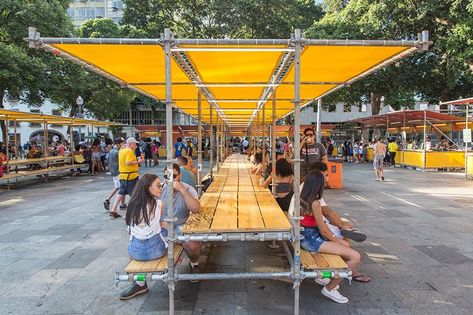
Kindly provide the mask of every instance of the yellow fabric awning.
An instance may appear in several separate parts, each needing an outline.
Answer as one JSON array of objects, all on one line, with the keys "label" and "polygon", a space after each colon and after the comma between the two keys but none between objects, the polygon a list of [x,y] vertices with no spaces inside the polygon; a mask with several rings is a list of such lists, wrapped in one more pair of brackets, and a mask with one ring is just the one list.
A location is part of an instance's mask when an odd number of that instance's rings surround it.
[{"label": "yellow fabric awning", "polygon": [[[229,126],[247,124],[256,120],[257,114],[265,103],[266,112],[265,123],[272,122],[272,92],[276,92],[276,117],[281,118],[293,111],[294,87],[294,48],[287,45],[274,44],[236,45],[211,44],[200,45],[197,40],[194,44],[173,44],[172,49],[171,75],[173,104],[184,112],[197,117],[197,96],[200,89],[202,93],[202,118],[204,122],[210,122],[210,105],[215,107],[213,118],[214,123],[218,112]],[[321,96],[344,85],[357,77],[386,62],[402,56],[417,49],[416,45],[398,42],[387,45],[383,42],[366,44],[362,41],[355,43],[316,43],[307,41],[302,50],[300,62],[301,69],[300,80],[300,104],[304,105]],[[50,46],[89,65],[124,84],[158,100],[165,101],[165,53],[158,41],[140,45],[132,40],[104,39],[99,43],[91,43],[94,39],[52,43],[50,38]]]},{"label": "yellow fabric awning", "polygon": [[48,115],[37,113],[23,112],[14,110],[0,109],[0,120],[18,121],[25,122],[37,123],[41,123],[72,126],[82,126],[86,125],[91,126],[106,126],[104,127],[113,126],[123,126],[121,124],[110,122],[77,118],[60,116],[52,115]]}]

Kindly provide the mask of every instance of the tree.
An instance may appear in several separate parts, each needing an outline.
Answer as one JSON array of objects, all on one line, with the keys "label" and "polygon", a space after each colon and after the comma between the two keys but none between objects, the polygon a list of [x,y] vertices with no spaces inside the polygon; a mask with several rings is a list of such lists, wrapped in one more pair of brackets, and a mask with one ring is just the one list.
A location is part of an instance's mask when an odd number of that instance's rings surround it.
[{"label": "tree", "polygon": [[[39,0],[35,1],[21,0],[1,0],[0,5],[0,108],[4,108],[3,98],[22,100],[33,106],[41,105],[45,96],[42,88],[45,84],[44,75],[51,57],[45,52],[29,49],[27,44],[23,39],[26,35],[28,26],[34,26],[45,36],[64,36],[71,33],[72,25],[66,14],[66,10],[69,4],[70,0]],[[0,121],[3,139],[7,139],[6,128],[4,121]]]},{"label": "tree", "polygon": [[397,39],[416,40],[418,31],[428,29],[434,44],[430,51],[416,54],[354,84],[348,89],[341,90],[328,97],[325,101],[336,102],[340,101],[349,103],[370,100],[373,114],[378,113],[382,99],[396,109],[412,106],[415,100],[420,97],[432,103],[462,96],[467,96],[473,88],[472,72],[468,70],[467,59],[471,52],[471,40],[473,36],[472,16],[473,10],[472,0],[426,1],[398,0],[373,1],[365,0],[353,0],[349,2],[338,0],[327,1],[329,10],[322,20],[315,23],[306,34],[307,37],[343,39],[347,38],[366,39]]},{"label": "tree", "polygon": [[310,0],[236,0],[232,1],[220,0],[177,0],[173,1],[165,0],[155,0],[139,1],[125,0],[125,5],[123,22],[134,26],[145,31],[149,37],[159,37],[165,27],[171,28],[178,37],[211,38],[287,38],[294,28],[307,28],[316,20],[320,19],[323,14],[321,7]]}]

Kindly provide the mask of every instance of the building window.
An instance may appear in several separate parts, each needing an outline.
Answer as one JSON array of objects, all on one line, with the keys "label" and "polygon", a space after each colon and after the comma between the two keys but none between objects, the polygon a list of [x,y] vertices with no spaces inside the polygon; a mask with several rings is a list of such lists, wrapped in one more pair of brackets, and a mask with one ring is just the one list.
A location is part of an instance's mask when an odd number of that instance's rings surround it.
[{"label": "building window", "polygon": [[351,105],[349,104],[344,104],[343,110],[345,111],[343,112],[351,112]]},{"label": "building window", "polygon": [[331,112],[336,112],[336,104],[329,104],[328,107],[328,111]]},{"label": "building window", "polygon": [[[57,109],[53,109],[52,111],[52,115],[58,116],[62,116],[62,112],[61,111]],[[58,127],[62,126],[60,125],[50,124],[52,125],[51,126]]]},{"label": "building window", "polygon": [[[36,123],[30,122],[29,126],[34,127],[40,127],[41,125],[41,123]],[[40,113],[40,110],[38,109],[31,109],[30,112],[33,113]]]}]

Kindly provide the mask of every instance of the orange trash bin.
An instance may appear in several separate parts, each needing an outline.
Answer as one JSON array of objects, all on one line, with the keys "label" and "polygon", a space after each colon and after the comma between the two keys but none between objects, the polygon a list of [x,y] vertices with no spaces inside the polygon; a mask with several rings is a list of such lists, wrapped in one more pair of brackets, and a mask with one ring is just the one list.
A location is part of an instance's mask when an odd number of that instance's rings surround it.
[{"label": "orange trash bin", "polygon": [[329,188],[338,189],[342,189],[343,187],[343,180],[342,165],[343,165],[342,161],[329,161],[327,164],[329,176],[328,174],[329,181],[328,179],[328,186]]}]

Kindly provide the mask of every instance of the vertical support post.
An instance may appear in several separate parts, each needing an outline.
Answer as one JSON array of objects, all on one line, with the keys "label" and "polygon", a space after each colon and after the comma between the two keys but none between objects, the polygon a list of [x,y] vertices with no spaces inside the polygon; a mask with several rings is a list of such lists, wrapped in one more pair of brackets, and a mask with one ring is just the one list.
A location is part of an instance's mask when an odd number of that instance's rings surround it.
[{"label": "vertical support post", "polygon": [[[8,115],[6,115],[5,120],[5,131],[6,129],[5,139],[3,139],[5,144],[5,148],[7,160],[7,165],[8,165],[8,161],[10,160],[9,153],[9,137],[8,130],[9,124]],[[7,166],[7,175],[9,172],[9,167]]]},{"label": "vertical support post", "polygon": [[271,131],[272,129],[271,139],[272,149],[271,147],[272,159],[272,168],[271,172],[272,176],[272,193],[275,197],[276,193],[276,89],[273,89],[272,102],[272,126]]},{"label": "vertical support post", "polygon": [[219,147],[220,143],[219,142],[220,136],[220,132],[219,115],[217,110],[216,113],[216,170],[218,174],[220,167],[220,151]]},{"label": "vertical support post", "polygon": [[322,100],[320,97],[317,101],[317,115],[316,134],[316,141],[320,143],[321,141],[321,116],[322,104]]},{"label": "vertical support post", "polygon": [[174,219],[175,221],[173,210],[173,173],[172,150],[172,98],[171,63],[171,45],[173,40],[171,30],[166,28],[164,32],[165,68],[166,105],[166,130],[167,162],[168,162],[167,169],[168,178],[167,183],[168,191],[166,200],[165,201],[167,210],[168,222],[168,233],[169,237],[168,244],[168,275],[169,283],[168,281],[169,297],[169,314],[174,314],[174,291],[175,287],[174,264],[174,259],[173,255],[174,249]]},{"label": "vertical support post", "polygon": [[294,263],[292,268],[293,276],[295,280],[294,286],[295,290],[294,295],[294,314],[299,315],[300,280],[301,273],[300,256],[300,73],[301,69],[300,64],[300,60],[302,45],[301,29],[295,29],[294,46],[295,50],[294,69],[294,150],[294,217],[295,221],[293,225],[294,227]]},{"label": "vertical support post", "polygon": [[73,166],[75,163],[74,156],[74,152],[75,148],[73,136],[73,121],[70,125],[70,151],[72,160],[71,163]]},{"label": "vertical support post", "polygon": [[15,118],[14,123],[14,147],[13,145],[14,151],[14,155],[15,159],[18,159],[18,153],[17,136],[17,121]]},{"label": "vertical support post", "polygon": [[48,134],[47,121],[45,120],[43,121],[44,129],[43,133],[44,137],[44,154],[43,154],[45,158],[48,156],[48,152],[49,148],[48,146],[49,144],[48,137],[49,139]]},{"label": "vertical support post", "polygon": [[425,170],[426,164],[426,141],[427,137],[426,132],[427,132],[426,119],[426,110],[424,110],[424,118],[423,135],[424,138],[423,143],[423,162],[422,169]]},{"label": "vertical support post", "polygon": [[214,134],[213,115],[213,108],[210,104],[209,106],[210,110],[210,145],[209,149],[210,161],[210,174],[211,178],[213,178],[214,158]]},{"label": "vertical support post", "polygon": [[265,163],[266,147],[266,129],[265,131],[266,124],[265,126],[266,113],[265,108],[266,108],[265,104],[263,104],[262,117],[262,156],[263,166],[262,168],[263,172],[265,171],[266,167]]},{"label": "vertical support post", "polygon": [[198,103],[198,147],[197,151],[198,155],[198,168],[197,179],[198,183],[197,189],[198,187],[198,192],[199,198],[202,194],[202,177],[201,173],[202,167],[202,118],[201,97],[201,93],[199,89],[197,97]]},{"label": "vertical support post", "polygon": [[[468,144],[469,143],[465,142],[465,178],[468,178],[467,161],[468,161],[467,157],[468,151]],[[466,120],[465,129],[470,130],[469,127],[468,123],[469,109],[469,104],[467,104],[465,105],[466,109]],[[471,134],[471,131],[470,132]]]}]

